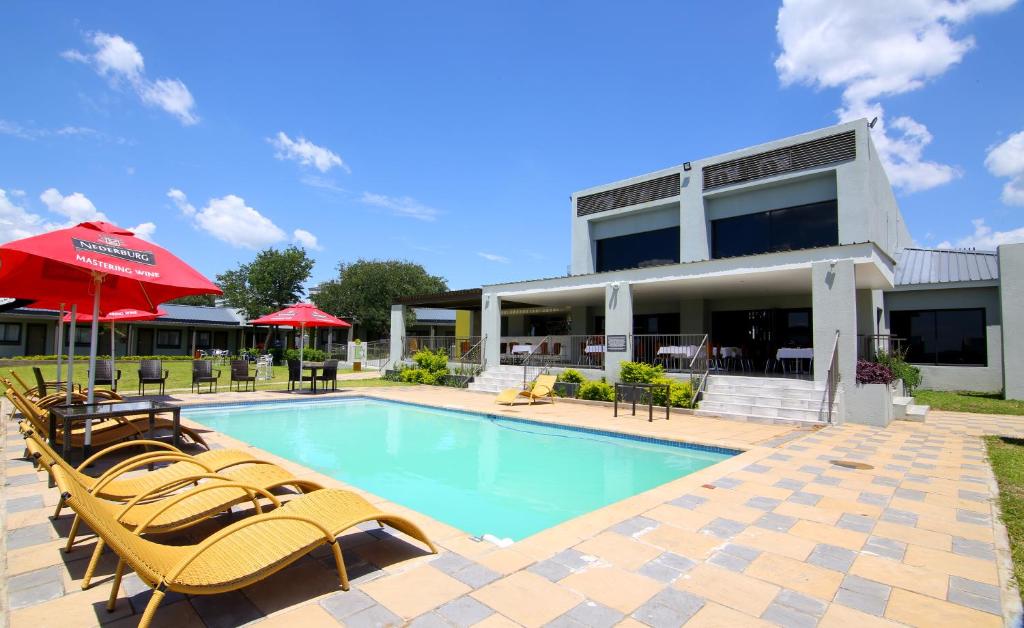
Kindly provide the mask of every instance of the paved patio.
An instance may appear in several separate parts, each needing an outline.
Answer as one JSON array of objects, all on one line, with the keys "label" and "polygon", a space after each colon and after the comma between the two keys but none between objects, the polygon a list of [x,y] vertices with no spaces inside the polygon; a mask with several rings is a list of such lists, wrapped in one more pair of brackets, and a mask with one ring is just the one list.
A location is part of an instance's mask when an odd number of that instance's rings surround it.
[{"label": "paved patio", "polygon": [[[926,424],[895,423],[886,430],[851,425],[810,431],[781,426],[678,415],[668,422],[629,417],[612,418],[609,408],[567,403],[499,409],[485,396],[443,388],[361,389],[355,393],[746,449],[745,453],[694,474],[556,526],[504,549],[475,539],[454,528],[369,494],[368,499],[417,521],[443,550],[436,557],[399,533],[366,527],[341,537],[353,590],[340,592],[330,555],[320,552],[241,592],[208,597],[167,596],[154,625],[232,626],[255,621],[261,626],[332,625],[500,626],[781,625],[789,626],[1016,625],[1021,601],[1008,582],[1009,552],[993,504],[995,486],[978,434],[991,433],[1024,436],[1024,418],[932,412]],[[6,613],[10,626],[135,625],[149,593],[135,576],[126,577],[117,612],[104,609],[114,562],[108,553],[91,590],[81,591],[80,580],[94,541],[86,534],[70,555],[58,550],[71,519],[48,520],[58,493],[46,487],[45,476],[20,459],[22,445],[13,422],[7,422],[4,486]],[[182,403],[283,398],[279,392],[178,396]],[[343,484],[262,452],[297,473],[339,488]],[[209,433],[214,446],[248,447],[224,435]],[[864,463],[871,468],[851,469],[831,464],[836,460]]]}]

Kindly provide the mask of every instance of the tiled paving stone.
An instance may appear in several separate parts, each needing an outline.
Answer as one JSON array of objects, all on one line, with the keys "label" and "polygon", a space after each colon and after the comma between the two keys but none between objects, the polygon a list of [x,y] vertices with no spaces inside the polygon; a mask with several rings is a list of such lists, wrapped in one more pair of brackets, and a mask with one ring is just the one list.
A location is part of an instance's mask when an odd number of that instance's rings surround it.
[{"label": "tiled paving stone", "polygon": [[579,570],[593,562],[592,558],[575,549],[567,549],[551,557],[550,560],[563,565],[572,570]]},{"label": "tiled paving stone", "polygon": [[[123,595],[127,598],[131,606],[135,613],[142,613],[151,598],[153,589],[147,585],[134,573],[130,573],[125,575],[122,580],[121,590]],[[184,595],[180,593],[167,590],[161,606],[169,605],[182,600],[186,599]]]},{"label": "tiled paving stone", "polygon": [[550,559],[533,564],[529,567],[528,571],[541,576],[553,582],[561,580],[571,574],[574,571],[562,563]]},{"label": "tiled paving stone", "polygon": [[1000,600],[1000,591],[998,587],[955,576],[950,576],[947,600],[951,602],[979,610],[999,615],[1002,611],[1002,606]]},{"label": "tiled paving stone", "polygon": [[437,609],[436,613],[455,626],[471,626],[485,619],[495,613],[492,609],[474,598],[468,596],[464,596],[446,603]]},{"label": "tiled paving stone", "polygon": [[58,565],[44,568],[13,576],[7,581],[8,601],[10,609],[18,609],[39,604],[62,596],[65,594],[61,569]]},{"label": "tiled paving stone", "polygon": [[956,513],[956,518],[958,522],[986,526],[991,525],[991,516],[967,510],[958,509]]},{"label": "tiled paving stone", "polygon": [[776,603],[772,603],[764,612],[760,618],[788,628],[816,628],[819,618],[804,612],[782,604]]},{"label": "tiled paving stone", "polygon": [[862,492],[858,497],[857,502],[883,507],[887,506],[890,500],[889,496],[880,493]]},{"label": "tiled paving stone", "polygon": [[458,571],[474,564],[471,560],[457,553],[448,551],[429,562],[431,566],[447,574],[451,575]]},{"label": "tiled paving stone", "polygon": [[376,604],[344,618],[344,625],[349,628],[378,628],[382,626],[398,626],[404,623],[401,617],[390,611],[384,605]]},{"label": "tiled paving stone", "polygon": [[989,543],[960,537],[953,537],[952,544],[952,549],[953,553],[980,559],[985,560],[995,560],[995,550],[993,545]]},{"label": "tiled paving stone", "polygon": [[702,534],[709,534],[727,540],[746,529],[745,523],[720,517],[713,520],[699,530]]},{"label": "tiled paving stone", "polygon": [[959,498],[964,500],[978,502],[985,502],[991,500],[990,494],[961,489],[958,492]]},{"label": "tiled paving stone", "polygon": [[500,578],[500,574],[478,563],[471,563],[470,565],[449,573],[452,577],[469,586],[476,588],[481,587]]},{"label": "tiled paving stone", "polygon": [[754,522],[755,526],[779,532],[786,532],[796,524],[797,519],[793,517],[776,513],[767,513]]},{"label": "tiled paving stone", "polygon": [[827,608],[827,603],[799,592],[787,589],[782,589],[776,597],[773,603],[779,605],[788,607],[796,610],[816,618],[820,618],[825,612]]},{"label": "tiled paving stone", "polygon": [[804,491],[796,491],[789,496],[786,500],[794,503],[811,506],[816,505],[824,496]]},{"label": "tiled paving stone", "polygon": [[767,460],[782,461],[788,461],[792,459],[792,456],[787,455],[782,453],[775,453],[767,457]]},{"label": "tiled paving stone", "polygon": [[452,624],[436,613],[431,611],[416,618],[406,625],[410,628],[452,628]]},{"label": "tiled paving stone", "polygon": [[801,491],[807,483],[800,481],[788,478],[783,478],[773,484],[774,487],[795,491]]},{"label": "tiled paving stone", "polygon": [[749,507],[768,511],[772,510],[781,503],[781,500],[774,498],[762,496],[755,496],[746,501],[744,505]]},{"label": "tiled paving stone", "polygon": [[658,521],[645,517],[639,516],[627,520],[608,528],[613,532],[626,536],[630,536],[649,529],[657,528],[660,524]]},{"label": "tiled paving stone", "polygon": [[694,495],[684,495],[684,496],[674,499],[668,502],[671,505],[692,510],[707,502],[706,498]]},{"label": "tiled paving stone", "polygon": [[903,499],[915,501],[924,501],[926,494],[924,491],[904,488],[897,488],[894,493],[894,496]]},{"label": "tiled paving stone", "polygon": [[837,486],[842,482],[841,478],[836,477],[832,476],[820,475],[813,481],[816,483],[829,486]]},{"label": "tiled paving stone", "polygon": [[771,471],[771,467],[761,464],[752,464],[743,468],[744,471],[757,474],[762,474]]},{"label": "tiled paving stone", "polygon": [[31,473],[12,476],[7,476],[5,479],[4,485],[8,487],[15,487],[31,485],[38,481],[36,474]]},{"label": "tiled paving stone", "polygon": [[918,515],[912,512],[889,508],[884,510],[880,518],[883,521],[912,527],[916,527],[918,519]]},{"label": "tiled paving stone", "polygon": [[29,547],[50,542],[54,537],[54,530],[52,525],[48,523],[41,523],[14,529],[7,532],[6,543],[8,551]]},{"label": "tiled paving stone", "polygon": [[815,475],[819,475],[825,471],[824,468],[811,465],[804,465],[796,469],[800,472]]},{"label": "tiled paving stone", "polygon": [[8,514],[23,512],[35,509],[40,509],[44,507],[43,499],[41,495],[32,495],[6,500],[5,505]]},{"label": "tiled paving stone", "polygon": [[750,564],[755,559],[761,554],[760,550],[750,547],[733,543],[729,543],[709,558],[707,562],[741,574]]},{"label": "tiled paving stone", "polygon": [[835,602],[875,616],[883,616],[892,589],[887,585],[853,575],[846,575],[834,599]]},{"label": "tiled paving stone", "polygon": [[732,489],[737,487],[744,483],[740,480],[726,477],[716,480],[713,484],[719,488]]},{"label": "tiled paving stone", "polygon": [[819,543],[807,558],[807,562],[825,568],[844,573],[848,571],[856,558],[857,552],[837,546],[821,543]]},{"label": "tiled paving stone", "polygon": [[635,619],[650,626],[658,627],[663,626],[679,626],[683,624],[696,614],[706,603],[705,599],[689,593],[675,589],[667,588],[657,594],[636,610],[631,616]]},{"label": "tiled paving stone", "polygon": [[364,592],[354,589],[346,592],[344,591],[335,593],[321,600],[319,604],[336,619],[343,621],[348,617],[359,612],[377,605],[376,601]]},{"label": "tiled paving stone", "polygon": [[203,621],[207,628],[230,628],[262,618],[263,614],[245,595],[238,591],[233,591],[212,596],[193,596],[190,601],[194,609]]},{"label": "tiled paving stone", "polygon": [[623,613],[593,601],[586,600],[546,625],[553,628],[564,626],[575,628],[580,627],[609,628],[619,623],[624,617]]},{"label": "tiled paving stone", "polygon": [[637,571],[640,574],[661,582],[670,583],[694,567],[697,563],[689,558],[670,552],[665,552],[640,567]]}]

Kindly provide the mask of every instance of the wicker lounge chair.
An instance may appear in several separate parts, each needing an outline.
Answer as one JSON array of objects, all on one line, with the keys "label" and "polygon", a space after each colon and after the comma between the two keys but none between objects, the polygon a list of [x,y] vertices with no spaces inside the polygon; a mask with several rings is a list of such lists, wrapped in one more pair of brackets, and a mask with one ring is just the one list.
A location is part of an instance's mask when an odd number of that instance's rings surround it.
[{"label": "wicker lounge chair", "polygon": [[211,360],[194,360],[192,366],[192,391],[199,392],[200,385],[206,382],[209,386],[208,392],[216,392],[218,385],[221,372],[218,368],[215,375]]},{"label": "wicker lounge chair", "polygon": [[547,398],[554,402],[554,385],[556,381],[556,376],[552,375],[540,375],[535,379],[532,389],[528,390],[522,390],[515,388],[504,389],[495,399],[495,403],[513,405],[515,401],[521,398],[527,398],[531,405],[537,400]]},{"label": "wicker lounge chair", "polygon": [[249,384],[252,384],[252,391],[256,391],[256,377],[250,373],[248,361],[243,360],[235,360],[231,362],[231,377],[229,386],[234,386],[234,390],[242,390],[241,385],[244,382],[245,390],[249,390]]},{"label": "wicker lounge chair", "polygon": [[106,385],[110,386],[112,390],[116,392],[117,388],[117,383],[121,376],[121,369],[114,370],[111,360],[96,360],[96,372],[94,382],[95,385]]},{"label": "wicker lounge chair", "polygon": [[164,395],[166,381],[169,376],[169,371],[162,368],[162,360],[141,360],[138,372],[139,381],[138,394],[143,396],[146,384],[159,384],[160,395]]},{"label": "wicker lounge chair", "polygon": [[[27,384],[15,370],[10,369],[9,373],[21,388],[21,392],[31,399],[35,400],[44,397],[54,396],[60,392],[66,392],[65,382],[61,383],[60,391],[51,392],[47,384],[55,387],[55,382],[44,382],[43,394],[39,395],[39,386],[31,387]],[[80,392],[80,386],[74,385],[72,390]],[[4,379],[5,385],[10,386],[14,385],[8,380]]]}]

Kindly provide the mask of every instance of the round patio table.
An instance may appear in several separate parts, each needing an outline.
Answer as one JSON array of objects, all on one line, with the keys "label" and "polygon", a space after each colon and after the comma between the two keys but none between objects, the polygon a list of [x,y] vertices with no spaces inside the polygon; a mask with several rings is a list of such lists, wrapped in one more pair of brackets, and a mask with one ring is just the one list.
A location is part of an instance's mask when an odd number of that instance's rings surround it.
[{"label": "round patio table", "polygon": [[324,362],[302,362],[302,369],[310,372],[311,393],[316,394],[316,385],[318,372],[324,369]]}]

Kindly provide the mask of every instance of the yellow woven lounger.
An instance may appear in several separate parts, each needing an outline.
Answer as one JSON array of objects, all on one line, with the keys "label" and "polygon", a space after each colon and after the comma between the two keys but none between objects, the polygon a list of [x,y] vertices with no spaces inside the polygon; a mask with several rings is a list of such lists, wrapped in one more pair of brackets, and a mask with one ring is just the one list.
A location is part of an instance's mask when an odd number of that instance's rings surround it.
[{"label": "yellow woven lounger", "polygon": [[537,400],[547,398],[554,402],[554,396],[553,391],[556,380],[556,376],[552,375],[539,375],[534,382],[531,390],[524,390],[513,388],[509,388],[502,391],[495,399],[495,403],[513,405],[515,401],[521,398],[527,398],[531,405]]},{"label": "yellow woven lounger", "polygon": [[[342,589],[348,591],[349,585],[339,545],[329,529],[315,520],[282,509],[255,515],[223,528],[198,544],[176,546],[160,544],[141,537],[144,529],[129,530],[117,522],[100,500],[75,483],[57,464],[52,469],[60,484],[72,488],[64,493],[64,499],[119,557],[107,606],[112,612],[115,608],[122,577],[126,567],[131,567],[146,584],[154,589],[139,623],[140,628],[148,628],[167,591],[196,595],[207,595],[237,590],[266,578],[323,545],[330,545],[336,564]],[[271,493],[261,495],[276,503]]]}]

